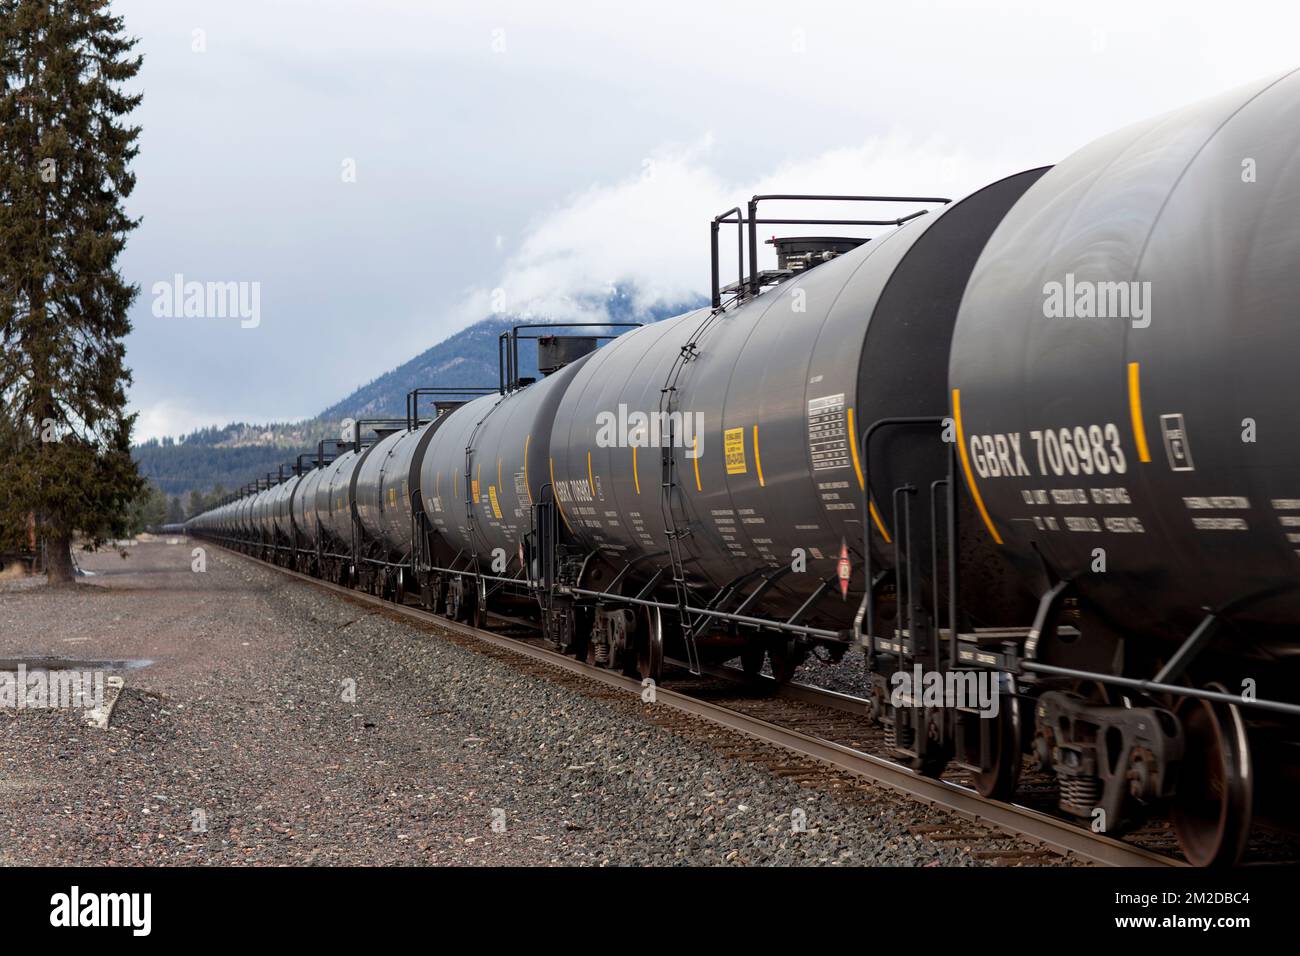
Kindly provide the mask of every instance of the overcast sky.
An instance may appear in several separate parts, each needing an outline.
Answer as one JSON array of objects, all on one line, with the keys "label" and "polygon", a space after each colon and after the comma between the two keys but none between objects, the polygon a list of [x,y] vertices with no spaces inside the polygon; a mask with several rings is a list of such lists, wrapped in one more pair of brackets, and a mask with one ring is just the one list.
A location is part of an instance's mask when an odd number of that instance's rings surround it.
[{"label": "overcast sky", "polygon": [[[759,190],[958,195],[1011,172],[1054,161],[1109,130],[1300,63],[1300,13],[1295,4],[1168,2],[985,3],[902,0],[824,3],[627,0],[618,3],[407,0],[114,0],[145,55],[138,183],[130,208],[143,219],[120,265],[141,288],[127,345],[138,440],[236,420],[267,421],[303,418],[487,313],[494,303],[508,310],[562,314],[575,297],[631,281],[645,301],[708,292],[707,219]],[[187,281],[258,284],[258,319],[168,316],[154,286]]]}]

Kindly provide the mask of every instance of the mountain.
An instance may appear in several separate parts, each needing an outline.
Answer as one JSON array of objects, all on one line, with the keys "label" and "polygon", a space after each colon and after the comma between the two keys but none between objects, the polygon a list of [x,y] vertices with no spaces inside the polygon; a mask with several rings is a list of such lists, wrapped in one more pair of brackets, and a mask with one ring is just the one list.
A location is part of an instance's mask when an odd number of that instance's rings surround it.
[{"label": "mountain", "polygon": [[[442,387],[496,387],[498,383],[498,336],[520,322],[516,319],[493,316],[482,320],[430,348],[414,358],[368,383],[320,413],[318,419],[335,422],[345,419],[404,417],[406,395],[417,387],[434,385]],[[532,350],[521,350],[521,365],[529,362],[529,370],[520,374],[536,375]]]},{"label": "mountain", "polygon": [[[495,315],[477,322],[371,382],[322,412],[318,418],[332,422],[348,418],[404,417],[406,395],[415,388],[430,385],[464,387],[498,385],[498,337],[518,324],[554,324],[567,331],[561,322]],[[618,288],[605,299],[587,303],[602,306],[612,322],[654,322],[705,305],[704,300],[657,306],[637,311],[632,304],[635,298],[630,288]],[[535,345],[525,342],[520,348],[520,376],[537,376]],[[574,335],[585,331],[616,332],[622,330],[606,328],[587,330],[572,328]],[[522,334],[537,334],[535,329]]]},{"label": "mountain", "polygon": [[298,455],[314,449],[321,438],[337,436],[337,426],[331,429],[321,420],[313,419],[305,422],[256,425],[241,423],[203,429],[177,439],[152,439],[133,448],[133,454],[141,474],[152,481],[169,497],[180,496],[184,502],[191,491],[208,492],[215,488],[235,490],[259,477],[278,472],[280,465],[294,461]]},{"label": "mountain", "polygon": [[[421,386],[463,387],[498,386],[498,337],[517,324],[541,324],[542,320],[495,315],[475,323],[361,387],[312,418],[301,422],[263,424],[236,423],[205,428],[178,438],[151,439],[132,449],[142,475],[154,482],[168,497],[181,497],[186,504],[191,491],[209,493],[216,486],[232,491],[267,473],[277,473],[280,464],[292,464],[297,456],[315,450],[321,438],[338,438],[342,419],[403,418],[407,393]],[[652,322],[701,306],[703,300],[636,311],[630,306],[635,297],[623,288],[602,301],[611,322]],[[520,347],[520,376],[537,376],[535,346],[528,342]]]}]

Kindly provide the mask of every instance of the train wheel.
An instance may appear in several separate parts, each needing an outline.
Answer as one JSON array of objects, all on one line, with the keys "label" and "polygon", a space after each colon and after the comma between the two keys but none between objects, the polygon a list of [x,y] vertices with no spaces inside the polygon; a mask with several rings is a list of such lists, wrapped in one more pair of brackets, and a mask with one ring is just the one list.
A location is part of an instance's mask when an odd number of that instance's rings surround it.
[{"label": "train wheel", "polygon": [[611,656],[610,667],[629,677],[635,677],[639,675],[640,652],[640,631],[641,621],[636,612],[624,609],[615,612],[610,619]]},{"label": "train wheel", "polygon": [[472,627],[478,629],[483,628],[486,621],[486,606],[485,583],[479,578],[475,577],[470,579],[469,587],[464,595],[465,615],[465,621]]},{"label": "train wheel", "polygon": [[448,619],[455,621],[459,620],[461,616],[461,606],[463,594],[461,579],[454,576],[448,583],[446,588],[445,615]]},{"label": "train wheel", "polygon": [[639,632],[637,636],[637,671],[642,680],[649,679],[657,683],[661,680],[664,655],[664,631],[661,611],[657,608],[646,608],[641,617]]},{"label": "train wheel", "polygon": [[[1236,705],[1185,697],[1179,712],[1183,727],[1185,746],[1172,819],[1181,848],[1191,864],[1199,866],[1231,866],[1239,860],[1248,842],[1253,810],[1253,776],[1246,726]],[[1222,686],[1211,684],[1206,689],[1223,691]]]},{"label": "train wheel", "polygon": [[929,748],[912,761],[912,767],[919,775],[934,779],[939,779],[947,768],[950,761],[950,756],[947,752],[937,748]]},{"label": "train wheel", "polygon": [[745,643],[740,656],[742,670],[747,680],[755,682],[761,677],[766,652],[766,648],[761,638],[755,638]]},{"label": "train wheel", "polygon": [[405,586],[404,569],[399,568],[396,572],[393,585],[393,601],[399,605],[405,603]]},{"label": "train wheel", "polygon": [[588,661],[594,622],[594,612],[591,608],[576,605],[571,608],[569,616],[569,623],[566,630],[567,644],[563,652],[571,654],[578,661]]},{"label": "train wheel", "polygon": [[789,639],[779,637],[772,639],[768,649],[768,655],[771,666],[772,676],[780,683],[786,683],[793,679],[794,673],[806,657],[807,651],[797,643],[795,639]]},{"label": "train wheel", "polygon": [[992,755],[992,766],[974,773],[973,782],[976,790],[982,797],[1000,800],[1009,800],[1017,790],[1023,763],[1021,729],[1019,714],[1019,700],[1012,694],[1002,694],[999,699],[999,709],[996,717],[987,718],[993,722],[989,730]]}]

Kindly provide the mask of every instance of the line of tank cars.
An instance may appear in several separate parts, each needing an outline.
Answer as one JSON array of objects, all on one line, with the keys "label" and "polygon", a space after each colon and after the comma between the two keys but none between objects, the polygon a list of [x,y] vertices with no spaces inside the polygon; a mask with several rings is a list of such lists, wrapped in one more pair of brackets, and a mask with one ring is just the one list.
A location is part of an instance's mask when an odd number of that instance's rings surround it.
[{"label": "line of tank cars", "polygon": [[[477,395],[434,389],[409,396],[406,421],[358,426],[368,440],[311,456],[288,476],[192,519],[189,529],[260,557],[475,622],[492,612],[532,620],[554,644],[595,664],[659,679],[665,654],[697,664],[739,659],[747,673],[789,678],[806,656],[862,655],[874,709],[900,757],[922,774],[962,765],[985,795],[1012,798],[1026,758],[1056,775],[1061,808],[1102,830],[1120,833],[1154,813],[1171,815],[1188,858],[1202,865],[1239,860],[1255,823],[1293,824],[1300,599],[1300,74],[1292,72],[1128,128],[1088,145],[1055,167],[1015,174],[953,202],[916,197],[763,196],[714,219],[712,305],[603,340],[590,334],[537,333],[540,380],[518,378],[524,329],[503,336],[501,382]],[[775,238],[777,269],[758,269],[757,234],[770,204],[815,198],[888,204],[872,239]],[[736,228],[748,269],[727,286],[718,276],[718,235]],[[975,707],[971,696],[989,686],[999,707]],[[432,398],[434,414],[421,420],[414,411]]]}]

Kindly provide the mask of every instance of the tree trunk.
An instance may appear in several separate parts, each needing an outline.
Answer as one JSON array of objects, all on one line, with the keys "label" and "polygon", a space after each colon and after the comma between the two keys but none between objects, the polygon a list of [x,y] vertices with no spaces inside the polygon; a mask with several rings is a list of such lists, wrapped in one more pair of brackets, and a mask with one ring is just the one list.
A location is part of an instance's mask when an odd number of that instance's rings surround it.
[{"label": "tree trunk", "polygon": [[73,585],[76,579],[71,554],[71,536],[62,536],[60,537],[48,537],[46,541],[47,563],[47,583],[52,586]]}]

